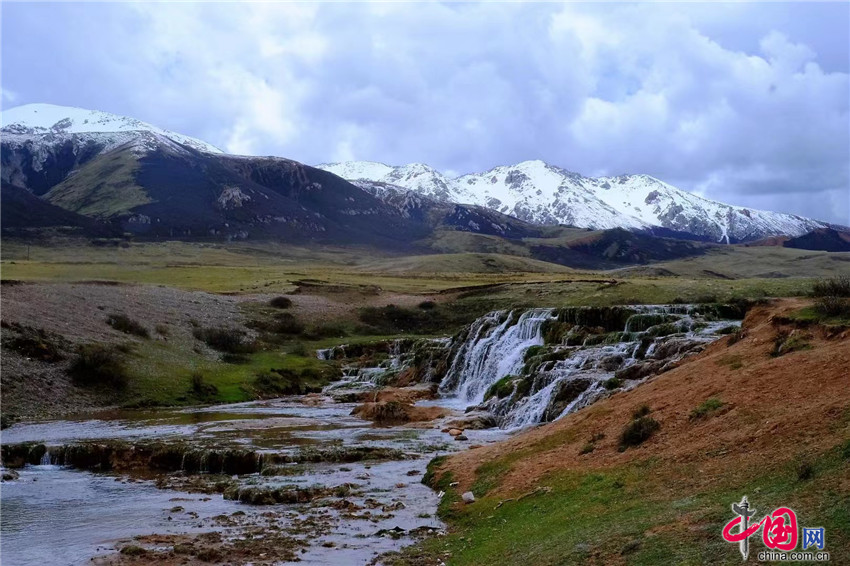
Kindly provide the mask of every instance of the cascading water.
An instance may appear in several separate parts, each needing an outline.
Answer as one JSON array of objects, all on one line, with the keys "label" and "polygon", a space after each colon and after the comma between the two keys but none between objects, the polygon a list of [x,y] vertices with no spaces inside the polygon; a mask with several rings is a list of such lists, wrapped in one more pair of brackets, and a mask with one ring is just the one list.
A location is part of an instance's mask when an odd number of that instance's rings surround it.
[{"label": "cascading water", "polygon": [[495,311],[481,317],[453,339],[403,340],[372,344],[346,345],[316,352],[321,359],[347,360],[343,380],[327,387],[329,392],[345,388],[370,388],[387,384],[403,374],[422,383],[439,383],[439,395],[493,414],[502,428],[512,429],[554,420],[590,404],[612,391],[632,388],[648,376],[665,371],[684,356],[701,350],[704,345],[740,324],[729,317],[742,317],[744,311],[733,305],[641,305],[637,306],[589,307]]},{"label": "cascading water", "polygon": [[505,376],[517,373],[522,368],[524,352],[532,346],[543,344],[541,327],[546,320],[553,319],[553,309],[531,309],[517,316],[516,312],[497,311],[489,314],[475,322],[469,331],[469,336],[456,355],[440,387],[441,394],[454,395],[471,403],[480,403],[489,387]]},{"label": "cascading water", "polygon": [[[443,396],[453,396],[491,412],[498,417],[502,428],[519,428],[556,419],[590,404],[614,389],[629,389],[646,376],[668,368],[670,364],[718,337],[719,330],[739,323],[720,319],[711,313],[702,314],[695,307],[686,305],[659,306],[616,307],[609,309],[532,309],[522,313],[498,311],[484,316],[471,325],[451,362],[450,369],[439,387]],[[548,343],[544,345],[543,330],[547,321],[556,326],[556,332],[547,334]]]}]

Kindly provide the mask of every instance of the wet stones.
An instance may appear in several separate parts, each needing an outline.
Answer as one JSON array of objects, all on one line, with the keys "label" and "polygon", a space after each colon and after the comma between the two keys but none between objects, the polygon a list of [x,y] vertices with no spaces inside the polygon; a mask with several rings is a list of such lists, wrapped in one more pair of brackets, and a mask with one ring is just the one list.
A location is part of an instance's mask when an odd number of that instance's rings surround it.
[{"label": "wet stones", "polygon": [[543,420],[548,422],[557,418],[571,402],[575,400],[579,395],[589,388],[592,382],[590,379],[575,379],[562,382],[558,387],[557,392],[553,394],[545,412],[544,411]]},{"label": "wet stones", "polygon": [[305,488],[293,486],[272,487],[260,486],[234,486],[224,491],[223,495],[224,499],[237,500],[243,503],[254,505],[292,504],[301,503],[307,503],[316,499],[333,496],[338,497],[345,497],[353,494],[353,489],[349,483],[334,487],[309,487]]}]

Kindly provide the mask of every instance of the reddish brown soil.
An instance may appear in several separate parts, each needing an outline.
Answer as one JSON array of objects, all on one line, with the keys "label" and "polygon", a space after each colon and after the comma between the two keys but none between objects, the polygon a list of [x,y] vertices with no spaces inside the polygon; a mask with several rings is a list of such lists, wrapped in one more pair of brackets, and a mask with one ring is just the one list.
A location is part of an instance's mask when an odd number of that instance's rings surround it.
[{"label": "reddish brown soil", "polygon": [[[538,485],[544,475],[561,470],[615,467],[637,459],[658,458],[666,464],[663,469],[680,470],[670,488],[706,485],[721,472],[727,477],[744,477],[754,469],[765,471],[792,458],[821,452],[839,443],[850,431],[850,330],[836,332],[815,326],[795,331],[810,336],[811,349],[791,352],[779,357],[770,356],[778,331],[793,329],[781,317],[806,305],[803,299],[787,299],[753,309],[744,320],[745,338],[731,345],[729,337],[718,340],[698,356],[628,392],[616,394],[582,411],[497,444],[481,447],[451,457],[444,466],[452,472],[462,492],[472,484],[479,465],[520,452],[497,491],[503,493],[525,492]],[[651,416],[662,424],[657,433],[641,445],[619,453],[619,437],[635,408],[645,404],[652,409]],[[692,410],[709,398],[720,398],[726,405],[707,418],[691,419]],[[592,436],[605,434],[590,454],[578,454]]]},{"label": "reddish brown soil", "polygon": [[449,414],[449,410],[441,407],[419,407],[409,403],[400,403],[395,401],[366,402],[358,406],[351,413],[364,419],[373,421],[379,424],[395,424],[413,422],[426,422],[441,418]]}]

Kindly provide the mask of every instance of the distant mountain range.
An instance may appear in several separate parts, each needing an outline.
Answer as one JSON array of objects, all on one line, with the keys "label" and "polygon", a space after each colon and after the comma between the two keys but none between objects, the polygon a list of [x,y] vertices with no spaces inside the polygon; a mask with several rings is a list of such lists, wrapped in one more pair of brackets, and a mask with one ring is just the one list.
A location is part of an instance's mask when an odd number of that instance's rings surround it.
[{"label": "distant mountain range", "polygon": [[4,234],[24,234],[32,229],[53,226],[69,227],[86,234],[131,233],[139,237],[210,239],[275,238],[296,242],[373,244],[389,248],[405,248],[432,235],[435,229],[457,229],[507,237],[540,236],[540,228],[485,208],[450,204],[415,195],[379,198],[333,174],[283,158],[227,155],[208,143],[129,118],[96,111],[34,103],[4,112],[0,141],[2,164],[2,225]]},{"label": "distant mountain range", "polygon": [[365,162],[325,165],[315,168],[284,158],[229,155],[208,143],[133,119],[95,111],[34,103],[3,112],[0,134],[0,186],[3,236],[27,237],[48,232],[97,237],[132,236],[142,239],[190,239],[194,240],[273,239],[296,243],[352,244],[417,253],[450,252],[479,252],[517,255],[576,267],[603,268],[702,254],[708,245],[693,240],[736,242],[781,236],[796,237],[815,229],[828,230],[827,224],[789,215],[742,209],[709,201],[645,176],[590,179],[535,161],[451,179],[424,165],[397,167]]},{"label": "distant mountain range", "polygon": [[529,161],[453,178],[445,175],[427,165],[417,163],[395,167],[369,161],[350,161],[341,163],[322,164],[317,166],[349,180],[396,186],[445,202],[476,204],[535,224],[548,225],[565,225],[594,229],[622,228],[724,243],[744,242],[777,235],[799,236],[816,229],[829,227],[827,223],[788,214],[756,210],[719,203],[679,189],[647,175],[625,175],[614,177],[589,178],[539,161]]}]

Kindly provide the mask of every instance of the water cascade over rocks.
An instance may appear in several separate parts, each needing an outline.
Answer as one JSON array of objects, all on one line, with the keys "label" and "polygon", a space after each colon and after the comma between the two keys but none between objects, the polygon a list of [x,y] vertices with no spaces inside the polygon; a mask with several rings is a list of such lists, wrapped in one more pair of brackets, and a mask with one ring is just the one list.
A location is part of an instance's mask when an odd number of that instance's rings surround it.
[{"label": "water cascade over rocks", "polygon": [[343,346],[316,353],[324,359],[348,359],[344,380],[330,387],[329,391],[391,384],[428,383],[439,384],[439,395],[457,399],[458,404],[493,414],[502,428],[511,429],[554,420],[590,404],[613,391],[630,389],[646,378],[669,369],[685,356],[699,351],[723,334],[737,330],[745,310],[743,306],[711,304],[707,305],[668,305],[561,308],[493,311],[481,317],[451,339],[425,340],[400,340],[369,346]]},{"label": "water cascade over rocks", "polygon": [[735,309],[717,305],[696,306],[674,305],[595,308],[533,309],[521,313],[500,311],[491,313],[474,322],[457,350],[448,372],[439,388],[443,395],[456,397],[496,415],[502,428],[517,428],[554,420],[585,406],[614,390],[631,388],[650,375],[665,371],[687,354],[698,352],[722,333],[735,331],[740,322],[726,319]]}]

